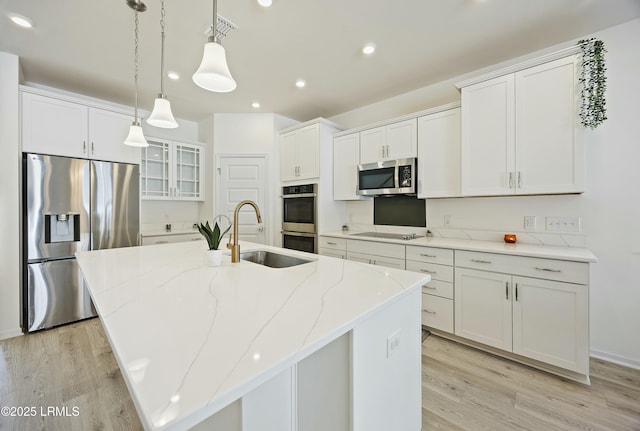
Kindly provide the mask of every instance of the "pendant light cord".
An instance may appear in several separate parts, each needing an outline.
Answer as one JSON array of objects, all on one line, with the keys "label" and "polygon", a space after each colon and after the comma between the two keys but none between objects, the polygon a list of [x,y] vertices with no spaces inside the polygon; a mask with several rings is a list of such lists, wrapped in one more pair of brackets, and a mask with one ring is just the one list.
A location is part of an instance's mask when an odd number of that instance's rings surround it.
[{"label": "pendant light cord", "polygon": [[135,96],[134,115],[135,125],[139,125],[138,118],[138,43],[138,12],[136,9],[135,14],[135,36],[134,41],[135,39],[134,52],[134,63],[135,67],[134,78]]},{"label": "pendant light cord", "polygon": [[165,34],[165,24],[164,20],[165,16],[165,4],[164,0],[161,0],[161,18],[160,22],[161,28],[161,68],[160,70],[161,74],[161,78],[160,82],[161,86],[161,97],[164,97],[164,56]]},{"label": "pendant light cord", "polygon": [[216,43],[220,42],[218,41],[217,32],[217,0],[213,0],[213,11],[212,30],[211,41]]}]

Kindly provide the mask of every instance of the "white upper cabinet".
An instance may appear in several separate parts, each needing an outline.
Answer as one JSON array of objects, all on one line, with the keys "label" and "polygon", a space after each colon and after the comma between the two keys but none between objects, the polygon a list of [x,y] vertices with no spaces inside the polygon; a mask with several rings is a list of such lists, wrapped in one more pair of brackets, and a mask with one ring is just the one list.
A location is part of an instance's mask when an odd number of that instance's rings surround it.
[{"label": "white upper cabinet", "polygon": [[402,121],[360,132],[360,163],[363,164],[389,160],[417,157],[417,127],[416,118],[408,120]]},{"label": "white upper cabinet", "polygon": [[562,193],[578,193],[583,191],[583,155],[582,130],[577,113],[579,90],[576,66],[578,57],[570,56],[462,88],[462,196]]},{"label": "white upper cabinet", "polygon": [[333,200],[357,200],[363,198],[356,193],[357,183],[357,167],[359,163],[360,153],[360,133],[352,133],[347,135],[341,136],[334,138],[333,147],[333,174],[334,178],[333,185]]},{"label": "white upper cabinet", "polygon": [[124,162],[140,164],[140,153],[139,148],[128,146],[123,143],[127,136],[131,125],[133,121],[133,117],[119,113],[95,108],[89,108],[89,150],[90,158],[95,159]]},{"label": "white upper cabinet", "polygon": [[582,134],[583,130],[577,110],[580,98],[577,74],[577,58],[572,56],[515,73],[516,96],[515,100],[516,124],[515,132],[516,152],[516,194],[574,193],[583,191],[584,162]]},{"label": "white upper cabinet", "polygon": [[460,132],[460,108],[457,108],[417,118],[418,124],[418,198],[460,197],[460,147],[461,143]]},{"label": "white upper cabinet", "polygon": [[125,146],[123,142],[126,137],[133,118],[127,115],[55,98],[22,91],[22,151],[28,152],[91,159],[131,163],[140,163],[140,154],[137,148]]},{"label": "white upper cabinet", "polygon": [[204,159],[204,148],[198,145],[147,137],[149,147],[141,149],[142,157],[140,170],[141,184],[141,197],[146,200],[178,200],[199,201],[204,200],[203,188],[204,180],[204,171],[202,167]]},{"label": "white upper cabinet", "polygon": [[281,135],[280,140],[280,163],[281,181],[289,181],[316,178],[320,176],[319,161],[320,135],[320,124],[314,124]]}]

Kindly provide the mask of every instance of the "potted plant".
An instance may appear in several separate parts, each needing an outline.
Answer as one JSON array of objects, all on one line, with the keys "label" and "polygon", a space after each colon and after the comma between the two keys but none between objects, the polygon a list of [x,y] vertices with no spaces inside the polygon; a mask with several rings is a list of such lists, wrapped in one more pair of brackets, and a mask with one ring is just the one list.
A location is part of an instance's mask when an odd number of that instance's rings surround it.
[{"label": "potted plant", "polygon": [[230,230],[230,226],[222,233],[217,222],[214,225],[212,230],[207,220],[205,223],[201,223],[197,226],[200,233],[207,241],[209,249],[206,255],[206,261],[209,266],[220,266],[223,250],[218,249],[223,236]]}]

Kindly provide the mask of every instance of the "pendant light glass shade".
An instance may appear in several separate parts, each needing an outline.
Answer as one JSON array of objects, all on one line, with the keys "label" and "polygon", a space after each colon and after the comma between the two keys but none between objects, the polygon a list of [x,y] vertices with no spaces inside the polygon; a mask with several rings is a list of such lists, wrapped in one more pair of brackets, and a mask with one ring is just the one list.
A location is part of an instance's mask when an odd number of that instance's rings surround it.
[{"label": "pendant light glass shade", "polygon": [[215,92],[232,92],[238,85],[231,75],[226,60],[226,53],[224,47],[210,39],[205,45],[203,58],[199,68],[192,77],[195,84],[204,89]]},{"label": "pendant light glass shade", "polygon": [[146,121],[149,124],[156,127],[165,128],[177,128],[178,124],[175,119],[172,113],[170,103],[162,94],[159,94],[154,103],[153,111]]},{"label": "pendant light glass shade", "polygon": [[134,122],[130,127],[129,133],[124,142],[125,146],[126,145],[137,147],[148,147],[149,145],[144,136],[142,129],[138,123]]}]

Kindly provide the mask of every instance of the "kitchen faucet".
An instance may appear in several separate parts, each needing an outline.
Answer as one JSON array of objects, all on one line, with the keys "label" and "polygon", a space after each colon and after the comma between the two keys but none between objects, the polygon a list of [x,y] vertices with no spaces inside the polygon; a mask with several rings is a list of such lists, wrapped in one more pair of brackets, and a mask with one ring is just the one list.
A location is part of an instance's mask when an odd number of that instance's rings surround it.
[{"label": "kitchen faucet", "polygon": [[230,237],[229,242],[227,246],[231,251],[231,262],[236,263],[240,261],[240,247],[238,243],[238,219],[239,211],[241,207],[248,204],[252,206],[256,212],[257,222],[260,223],[262,222],[260,212],[258,207],[256,203],[250,200],[244,200],[238,203],[234,211],[233,226],[233,232]]}]

